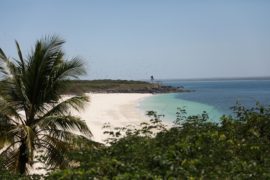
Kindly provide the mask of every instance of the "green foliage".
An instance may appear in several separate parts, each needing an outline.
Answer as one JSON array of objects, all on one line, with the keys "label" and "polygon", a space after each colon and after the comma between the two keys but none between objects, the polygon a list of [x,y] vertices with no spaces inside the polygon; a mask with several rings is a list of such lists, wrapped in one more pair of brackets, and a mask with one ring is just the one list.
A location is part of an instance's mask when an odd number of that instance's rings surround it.
[{"label": "green foliage", "polygon": [[84,179],[88,178],[107,179],[270,179],[270,173],[270,108],[258,105],[256,108],[248,109],[238,105],[233,109],[236,117],[228,116],[222,116],[220,123],[212,123],[205,112],[197,116],[186,117],[185,110],[180,108],[177,114],[177,119],[173,127],[169,128],[165,128],[160,119],[163,116],[159,116],[154,112],[148,113],[151,118],[150,123],[142,123],[140,127],[129,127],[117,128],[113,130],[104,131],[112,136],[108,140],[109,146],[103,146],[96,148],[83,148],[69,153],[69,159],[80,163],[78,166],[68,170],[52,172],[47,178],[52,179],[56,178],[61,179]]},{"label": "green foliage", "polygon": [[78,94],[92,92],[149,92],[154,88],[155,88],[159,86],[157,84],[153,84],[146,82],[142,81],[122,80],[115,80],[105,79],[103,80],[73,80],[69,82],[69,86],[65,91],[65,93],[70,94]]},{"label": "green foliage", "polygon": [[65,152],[69,149],[71,141],[78,136],[70,132],[70,130],[78,130],[83,134],[90,137],[91,133],[84,121],[77,117],[70,115],[70,107],[78,110],[83,107],[84,102],[88,101],[87,96],[76,96],[63,100],[61,96],[66,87],[65,85],[67,81],[78,77],[85,72],[80,59],[74,58],[70,60],[65,60],[62,48],[64,41],[55,36],[47,37],[37,41],[32,52],[24,59],[19,44],[16,42],[19,60],[10,60],[0,48],[0,75],[1,79],[0,86],[0,144],[2,164],[3,167],[15,173],[26,174],[28,167],[33,165],[37,150],[43,157],[44,163],[49,167],[55,167],[59,165],[64,165],[64,158]]}]

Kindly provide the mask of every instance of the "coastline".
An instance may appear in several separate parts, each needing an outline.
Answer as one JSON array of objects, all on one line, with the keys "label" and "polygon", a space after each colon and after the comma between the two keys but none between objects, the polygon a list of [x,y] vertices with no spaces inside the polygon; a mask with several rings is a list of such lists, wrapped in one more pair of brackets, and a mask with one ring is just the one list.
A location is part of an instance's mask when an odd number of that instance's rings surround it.
[{"label": "coastline", "polygon": [[78,116],[82,118],[87,124],[91,131],[93,135],[92,140],[103,143],[108,135],[104,135],[103,132],[104,131],[103,127],[105,123],[109,123],[113,127],[121,127],[129,125],[138,125],[143,122],[149,119],[142,110],[139,109],[138,106],[141,101],[146,98],[153,95],[149,93],[86,93],[86,95],[90,97],[90,101],[85,104],[85,108],[79,112],[72,112],[73,114]]}]

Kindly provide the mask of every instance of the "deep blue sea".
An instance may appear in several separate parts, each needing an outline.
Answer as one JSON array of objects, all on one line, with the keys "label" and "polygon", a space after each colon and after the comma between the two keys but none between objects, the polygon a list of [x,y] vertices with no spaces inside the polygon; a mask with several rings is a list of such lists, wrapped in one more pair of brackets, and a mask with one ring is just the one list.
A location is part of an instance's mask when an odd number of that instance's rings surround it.
[{"label": "deep blue sea", "polygon": [[257,101],[264,105],[270,105],[270,80],[224,80],[216,81],[212,80],[204,81],[194,81],[172,80],[168,80],[164,81],[161,81],[162,84],[176,87],[183,86],[187,89],[194,90],[194,92],[181,93],[163,94],[155,95],[148,98],[141,102],[140,107],[144,110],[152,110],[156,111],[160,114],[165,115],[165,120],[172,121],[176,119],[176,115],[177,107],[184,107],[187,111],[187,115],[195,115],[200,114],[204,111],[207,111],[210,117],[214,121],[218,121],[219,117],[225,114],[232,114],[231,107],[235,105],[237,101],[238,102],[245,106],[250,107],[254,107]]}]

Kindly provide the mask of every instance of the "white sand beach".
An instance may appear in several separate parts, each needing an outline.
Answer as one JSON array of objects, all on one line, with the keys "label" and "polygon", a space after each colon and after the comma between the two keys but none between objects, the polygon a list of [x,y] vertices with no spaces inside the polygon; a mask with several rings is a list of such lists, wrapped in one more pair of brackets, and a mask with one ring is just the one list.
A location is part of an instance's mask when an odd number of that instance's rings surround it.
[{"label": "white sand beach", "polygon": [[74,114],[79,116],[84,120],[85,120],[93,135],[92,139],[98,142],[103,142],[106,138],[108,136],[103,134],[104,129],[101,129],[105,123],[109,123],[113,127],[120,127],[132,124],[135,125],[149,119],[142,110],[138,109],[138,103],[143,99],[147,97],[152,96],[152,94],[127,93],[126,93],[86,93],[90,97],[90,101],[85,105],[85,109]]},{"label": "white sand beach", "polygon": [[[78,112],[72,111],[72,114],[76,115],[82,118],[82,120],[85,120],[93,135],[92,140],[99,142],[104,143],[104,141],[108,135],[104,135],[103,132],[104,131],[103,126],[105,123],[109,123],[113,127],[120,127],[128,125],[137,125],[140,123],[149,119],[142,110],[138,109],[138,105],[140,101],[147,97],[152,96],[152,94],[127,93],[126,93],[87,93],[86,95],[90,97],[90,101],[86,104],[84,109]],[[46,172],[44,169],[40,170],[39,168],[45,165],[40,163],[35,163],[31,170],[31,174],[45,174]],[[64,99],[69,97],[71,96],[65,96]]]},{"label": "white sand beach", "polygon": [[[138,105],[140,101],[147,97],[152,96],[152,94],[127,93],[126,93],[87,93],[86,95],[90,97],[90,101],[85,104],[85,108],[79,112],[72,110],[72,114],[76,115],[82,118],[82,120],[85,120],[93,135],[92,140],[99,142],[104,143],[104,141],[108,135],[104,135],[103,132],[104,131],[103,126],[105,123],[109,123],[113,127],[120,127],[128,125],[137,125],[140,123],[149,119],[142,110],[138,109]],[[39,168],[44,168],[44,164],[36,162],[33,167],[30,171],[31,174],[45,174],[46,170]],[[70,97],[71,96],[64,96],[63,99]]]}]

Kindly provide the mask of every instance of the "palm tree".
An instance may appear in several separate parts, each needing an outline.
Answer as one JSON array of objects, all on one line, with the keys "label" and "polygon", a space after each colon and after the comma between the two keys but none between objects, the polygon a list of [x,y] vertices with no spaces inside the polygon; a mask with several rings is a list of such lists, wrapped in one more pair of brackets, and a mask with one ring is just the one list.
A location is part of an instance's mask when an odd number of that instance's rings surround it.
[{"label": "palm tree", "polygon": [[74,58],[70,60],[65,60],[62,48],[64,41],[56,36],[50,36],[37,41],[31,53],[24,59],[19,45],[16,40],[16,44],[19,60],[10,60],[0,48],[0,75],[1,79],[0,84],[0,148],[2,150],[0,158],[4,159],[4,163],[5,167],[21,174],[27,173],[28,168],[33,165],[34,156],[37,150],[43,149],[43,154],[45,158],[45,163],[51,167],[58,165],[64,160],[63,154],[68,148],[72,139],[79,136],[71,132],[78,130],[86,137],[91,137],[91,133],[84,121],[77,117],[71,115],[70,108],[80,110],[88,99],[86,96],[74,96],[62,101],[61,96],[68,80],[76,78],[85,73],[83,66],[79,58]]}]

